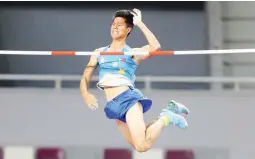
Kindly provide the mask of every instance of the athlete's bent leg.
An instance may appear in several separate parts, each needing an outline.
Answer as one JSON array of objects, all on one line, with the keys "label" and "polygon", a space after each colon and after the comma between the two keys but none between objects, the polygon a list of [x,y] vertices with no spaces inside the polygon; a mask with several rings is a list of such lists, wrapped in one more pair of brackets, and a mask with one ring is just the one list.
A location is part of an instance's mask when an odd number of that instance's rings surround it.
[{"label": "athlete's bent leg", "polygon": [[135,148],[133,144],[132,138],[128,127],[127,124],[119,120],[116,120],[117,125],[122,134],[127,141],[131,146]]},{"label": "athlete's bent leg", "polygon": [[[122,134],[128,143],[134,148],[135,148],[133,144],[132,138],[130,132],[130,131],[127,124],[119,120],[116,120],[117,125]],[[157,121],[154,121],[150,123],[146,126],[146,129],[150,126],[156,122]]]},{"label": "athlete's bent leg", "polygon": [[152,124],[147,128],[146,127],[143,117],[143,109],[140,103],[136,103],[133,107],[130,108],[126,114],[126,120],[131,136],[134,148],[139,152],[144,152],[148,151],[159,136],[165,126],[165,125],[164,121],[160,118]]}]

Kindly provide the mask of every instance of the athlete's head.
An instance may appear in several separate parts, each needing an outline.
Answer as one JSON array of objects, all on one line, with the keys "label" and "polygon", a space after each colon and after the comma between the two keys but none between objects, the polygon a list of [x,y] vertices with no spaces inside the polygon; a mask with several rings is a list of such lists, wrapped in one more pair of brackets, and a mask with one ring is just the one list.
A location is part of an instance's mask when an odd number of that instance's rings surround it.
[{"label": "athlete's head", "polygon": [[132,30],[134,25],[133,22],[133,16],[129,10],[119,10],[114,14],[112,23],[111,28],[111,35],[113,39],[120,39],[125,38],[130,34]]}]

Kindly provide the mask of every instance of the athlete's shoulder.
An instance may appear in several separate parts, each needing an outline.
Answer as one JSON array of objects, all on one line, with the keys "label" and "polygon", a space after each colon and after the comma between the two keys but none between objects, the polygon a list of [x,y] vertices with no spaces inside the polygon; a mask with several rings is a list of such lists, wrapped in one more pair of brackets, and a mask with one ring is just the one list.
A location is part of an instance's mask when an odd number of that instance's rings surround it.
[{"label": "athlete's shoulder", "polygon": [[[94,63],[98,60],[99,56],[100,55],[95,54],[97,55],[93,54],[95,55],[91,55],[90,58],[90,62]],[[105,47],[101,47],[94,49],[93,53],[94,52],[101,52],[104,48]]]},{"label": "athlete's shoulder", "polygon": [[125,49],[130,50],[132,50],[132,47],[128,46],[130,45],[125,45]]},{"label": "athlete's shoulder", "polygon": [[[103,52],[105,50],[106,46],[105,47],[101,47],[94,49],[94,52]],[[93,55],[94,60],[95,59],[98,59],[99,57],[99,55]]]}]

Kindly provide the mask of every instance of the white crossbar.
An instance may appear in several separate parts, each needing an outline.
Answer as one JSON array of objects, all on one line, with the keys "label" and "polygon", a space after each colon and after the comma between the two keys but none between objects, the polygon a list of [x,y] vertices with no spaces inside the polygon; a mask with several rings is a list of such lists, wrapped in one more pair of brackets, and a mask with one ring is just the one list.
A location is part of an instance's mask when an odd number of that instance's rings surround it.
[{"label": "white crossbar", "polygon": [[201,54],[231,54],[242,53],[240,54],[247,53],[255,53],[255,49],[227,49],[225,50],[196,50],[176,51],[163,51],[145,52],[147,51],[141,52],[116,52],[94,52],[84,51],[86,52],[79,51],[75,52],[77,51],[24,51],[4,50],[0,50],[0,55],[43,55],[62,56],[82,56],[101,55],[144,55],[161,56],[178,55],[182,55]]}]

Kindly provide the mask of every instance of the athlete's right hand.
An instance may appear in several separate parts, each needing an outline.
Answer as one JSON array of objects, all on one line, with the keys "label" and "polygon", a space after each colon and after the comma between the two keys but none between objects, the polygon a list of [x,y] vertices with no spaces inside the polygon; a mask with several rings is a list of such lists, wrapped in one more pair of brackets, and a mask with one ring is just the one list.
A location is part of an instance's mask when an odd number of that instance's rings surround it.
[{"label": "athlete's right hand", "polygon": [[90,109],[95,110],[99,107],[98,106],[97,100],[95,96],[89,93],[87,93],[84,98],[85,103],[87,104]]}]

